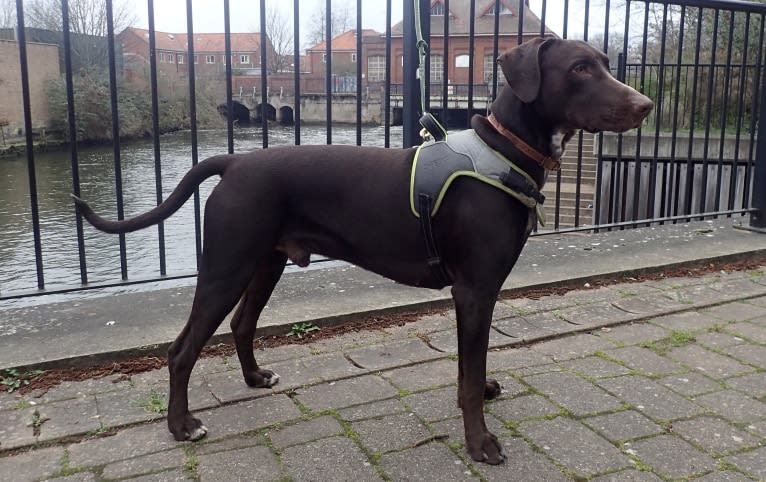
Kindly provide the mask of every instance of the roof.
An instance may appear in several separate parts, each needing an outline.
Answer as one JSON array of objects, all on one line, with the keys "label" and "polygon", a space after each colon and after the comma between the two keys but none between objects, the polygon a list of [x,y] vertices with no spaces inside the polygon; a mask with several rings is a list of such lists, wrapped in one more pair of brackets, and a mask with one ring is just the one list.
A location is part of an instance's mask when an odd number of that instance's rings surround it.
[{"label": "roof", "polygon": [[[356,30],[352,29],[341,34],[333,38],[331,46],[333,51],[352,51],[356,50]],[[380,37],[382,34],[372,29],[362,29],[362,37]],[[310,51],[323,51],[327,49],[326,43],[324,41],[306,50]]]},{"label": "roof", "polygon": [[[193,42],[195,53],[214,52],[225,52],[225,33],[195,33]],[[172,33],[155,31],[155,36],[156,48],[159,50],[179,51],[184,52],[188,50],[188,35],[185,33]],[[260,43],[260,33],[254,32],[246,33],[231,33],[231,52],[252,52],[258,50]],[[123,31],[121,35],[128,31],[132,31],[137,36],[146,41],[147,45],[149,41],[149,31],[145,29],[129,27]]]},{"label": "roof", "polygon": [[[449,0],[450,12],[449,35],[468,35],[470,31],[470,0]],[[475,15],[474,28],[477,35],[494,33],[495,15],[492,11],[496,0],[475,0]],[[501,7],[511,13],[499,15],[499,31],[504,35],[514,35],[518,33],[518,25],[519,21],[518,10],[519,2],[515,0],[500,0]],[[539,33],[541,29],[541,20],[529,8],[525,1],[523,28],[523,33]],[[444,17],[440,15],[431,17],[431,36],[442,36],[444,31]],[[400,22],[392,27],[392,36],[402,36],[404,22]],[[438,3],[444,4],[444,0],[432,0],[431,5]],[[546,33],[552,33],[547,27]]]}]

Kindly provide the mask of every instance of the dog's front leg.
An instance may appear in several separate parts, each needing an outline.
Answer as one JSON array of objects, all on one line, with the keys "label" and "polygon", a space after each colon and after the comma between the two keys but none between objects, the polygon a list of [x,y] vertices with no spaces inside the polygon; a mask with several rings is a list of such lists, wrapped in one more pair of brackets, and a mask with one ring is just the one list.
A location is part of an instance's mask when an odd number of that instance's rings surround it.
[{"label": "dog's front leg", "polygon": [[479,289],[456,282],[452,289],[457,314],[459,367],[458,378],[458,402],[462,410],[467,451],[474,460],[491,464],[504,463],[505,457],[501,443],[486,427],[483,411],[484,398],[488,387],[486,381],[486,359],[492,314],[497,292],[490,289]]}]

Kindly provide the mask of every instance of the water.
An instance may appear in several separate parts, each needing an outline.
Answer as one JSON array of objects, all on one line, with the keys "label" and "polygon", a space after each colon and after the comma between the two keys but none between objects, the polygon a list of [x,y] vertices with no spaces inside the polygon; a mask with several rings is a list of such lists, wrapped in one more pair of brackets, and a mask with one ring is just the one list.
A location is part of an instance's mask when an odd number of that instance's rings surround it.
[{"label": "water", "polygon": [[[35,154],[43,264],[46,289],[52,290],[80,286],[80,277],[74,207],[70,195],[72,191],[71,165],[68,151]],[[0,159],[0,296],[37,289],[34,246],[26,158]],[[150,139],[122,143],[121,150],[124,207],[126,218],[144,212],[156,204],[153,145]],[[99,214],[116,219],[116,204],[113,155],[111,145],[78,149],[81,194]],[[191,198],[180,210],[165,222],[167,272],[169,276],[191,274],[196,271],[195,237],[193,203]],[[118,236],[101,233],[85,223],[84,230],[86,263],[89,283],[115,282],[121,280]],[[153,227],[126,235],[128,274],[130,279],[152,278],[160,276],[158,229]],[[186,131],[161,136],[162,181],[165,198],[191,166],[191,133]],[[199,159],[227,152],[226,130],[210,130],[198,132],[198,147]],[[260,148],[262,143],[260,128],[242,128],[235,130],[235,153]],[[301,144],[326,144],[326,131],[323,127],[301,126]],[[289,145],[294,143],[294,128],[276,127],[269,130],[269,145]],[[364,145],[384,145],[384,129],[380,127],[364,127],[362,141]],[[333,128],[333,144],[355,144],[355,127],[337,127]],[[202,204],[218,180],[215,176],[199,186]],[[391,146],[401,146],[401,128],[393,128]]]}]

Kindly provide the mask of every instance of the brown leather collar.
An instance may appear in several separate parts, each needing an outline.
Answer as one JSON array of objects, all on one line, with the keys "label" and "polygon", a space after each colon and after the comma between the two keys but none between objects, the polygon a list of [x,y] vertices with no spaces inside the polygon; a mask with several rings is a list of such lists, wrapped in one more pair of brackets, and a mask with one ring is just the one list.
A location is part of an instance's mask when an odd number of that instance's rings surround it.
[{"label": "brown leather collar", "polygon": [[552,170],[558,170],[561,164],[560,160],[556,160],[549,156],[545,156],[530,146],[520,138],[502,125],[500,123],[492,113],[487,118],[490,123],[497,132],[508,139],[519,151],[536,162],[545,169]]}]

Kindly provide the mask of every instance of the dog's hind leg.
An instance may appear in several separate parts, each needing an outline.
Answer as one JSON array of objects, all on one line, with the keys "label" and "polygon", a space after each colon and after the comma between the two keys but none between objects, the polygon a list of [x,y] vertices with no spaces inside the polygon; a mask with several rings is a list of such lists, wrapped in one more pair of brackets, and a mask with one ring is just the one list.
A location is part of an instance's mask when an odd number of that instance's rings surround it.
[{"label": "dog's hind leg", "polygon": [[273,291],[284,270],[287,258],[284,254],[275,251],[271,258],[263,262],[256,270],[235,313],[230,324],[243,374],[246,384],[252,387],[271,387],[278,382],[279,376],[271,371],[259,368],[253,353],[253,342],[258,320],[262,311]]},{"label": "dog's hind leg", "polygon": [[[226,316],[235,306],[252,274],[252,266],[234,266],[230,263],[227,269],[220,266],[210,269],[217,264],[212,262],[203,255],[192,310],[186,325],[168,350],[168,365],[170,376],[170,391],[167,421],[169,429],[176,440],[198,440],[206,435],[208,429],[203,426],[200,420],[192,416],[188,409],[188,385],[192,369],[202,349]],[[215,275],[211,275],[211,271],[216,271]]]}]

